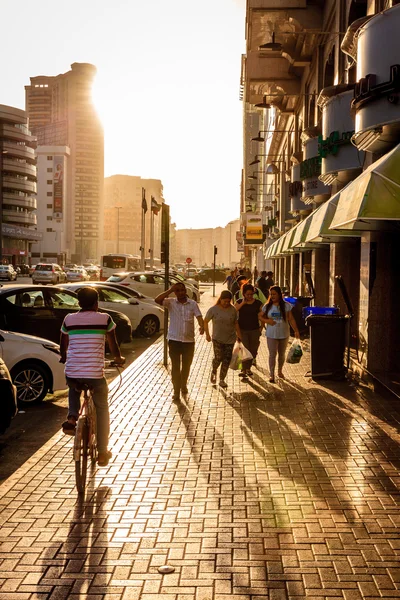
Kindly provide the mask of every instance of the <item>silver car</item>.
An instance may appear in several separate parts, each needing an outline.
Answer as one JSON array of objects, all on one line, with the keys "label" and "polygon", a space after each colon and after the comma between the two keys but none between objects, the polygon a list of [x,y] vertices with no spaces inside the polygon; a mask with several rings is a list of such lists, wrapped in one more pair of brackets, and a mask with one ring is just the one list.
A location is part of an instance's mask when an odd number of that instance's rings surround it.
[{"label": "silver car", "polygon": [[66,276],[64,272],[58,264],[52,263],[39,263],[36,267],[32,274],[32,284],[51,284],[55,285],[66,281]]},{"label": "silver car", "polygon": [[17,273],[14,269],[12,265],[0,265],[0,279],[9,280],[7,281],[12,281],[17,279]]}]

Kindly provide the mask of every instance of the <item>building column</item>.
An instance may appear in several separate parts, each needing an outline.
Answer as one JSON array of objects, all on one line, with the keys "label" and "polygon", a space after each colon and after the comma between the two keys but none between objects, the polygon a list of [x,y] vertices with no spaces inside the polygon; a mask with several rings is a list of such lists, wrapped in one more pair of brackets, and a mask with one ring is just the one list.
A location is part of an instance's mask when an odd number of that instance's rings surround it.
[{"label": "building column", "polygon": [[359,310],[360,292],[360,240],[350,240],[347,242],[330,244],[330,270],[329,293],[329,304],[338,306],[341,314],[347,314],[348,310],[344,301],[339,287],[335,279],[335,275],[341,275],[346,286],[355,314],[351,324],[352,342],[353,347],[357,347]]},{"label": "building column", "polygon": [[284,271],[284,276],[283,287],[286,288],[290,289],[291,273],[291,257],[286,255],[283,259]]},{"label": "building column", "polygon": [[317,306],[327,306],[329,302],[329,267],[330,257],[329,244],[325,247],[317,248],[312,251],[311,260],[311,274],[315,289],[315,293],[314,304]]},{"label": "building column", "polygon": [[299,257],[300,257],[299,253],[293,253],[290,257],[291,265],[290,288],[290,292],[291,296],[298,295],[299,283]]}]

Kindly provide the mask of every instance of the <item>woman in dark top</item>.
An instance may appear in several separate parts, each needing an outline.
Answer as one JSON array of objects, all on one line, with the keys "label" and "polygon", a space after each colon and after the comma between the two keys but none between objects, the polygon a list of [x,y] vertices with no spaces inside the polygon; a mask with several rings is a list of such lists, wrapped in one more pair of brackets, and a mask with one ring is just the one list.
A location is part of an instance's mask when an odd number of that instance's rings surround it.
[{"label": "woman in dark top", "polygon": [[[260,324],[258,316],[262,306],[262,302],[254,298],[255,288],[250,284],[245,284],[242,288],[242,294],[243,298],[238,300],[235,305],[239,315],[239,325],[241,333],[241,339],[243,344],[250,352],[255,360],[258,350],[260,342]],[[251,367],[253,360],[243,361],[242,370],[240,375],[244,377],[251,375]]]}]

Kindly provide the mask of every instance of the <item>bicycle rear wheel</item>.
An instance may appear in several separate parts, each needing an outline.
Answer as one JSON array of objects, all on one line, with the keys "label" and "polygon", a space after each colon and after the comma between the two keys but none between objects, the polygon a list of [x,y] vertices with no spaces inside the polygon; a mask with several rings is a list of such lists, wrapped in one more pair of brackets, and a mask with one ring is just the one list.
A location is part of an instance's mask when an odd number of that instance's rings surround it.
[{"label": "bicycle rear wheel", "polygon": [[86,484],[87,469],[88,451],[88,442],[89,430],[86,417],[82,417],[78,419],[75,437],[74,449],[75,469],[75,475],[77,491],[80,493],[84,492]]}]

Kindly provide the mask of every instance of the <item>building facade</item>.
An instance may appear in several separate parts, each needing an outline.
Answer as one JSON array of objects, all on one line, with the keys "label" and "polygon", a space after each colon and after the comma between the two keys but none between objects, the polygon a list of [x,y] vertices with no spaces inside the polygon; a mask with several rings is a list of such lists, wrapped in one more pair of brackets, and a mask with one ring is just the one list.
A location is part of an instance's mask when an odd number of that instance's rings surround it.
[{"label": "building facade", "polygon": [[175,233],[175,239],[174,254],[171,253],[171,261],[177,263],[184,263],[187,258],[191,258],[193,264],[197,267],[212,266],[214,258],[214,245],[217,249],[216,264],[222,267],[228,268],[236,266],[241,261],[241,252],[238,247],[236,234],[240,227],[239,219],[228,223],[225,227],[198,229],[177,229]]},{"label": "building facade", "polygon": [[45,76],[31,77],[29,86],[25,86],[26,96],[26,110],[34,133],[40,146],[68,146],[70,150],[69,167],[67,174],[67,186],[71,197],[70,221],[66,230],[65,239],[68,260],[81,263],[90,260],[98,261],[103,249],[104,175],[104,140],[103,129],[92,100],[92,84],[97,71],[93,65],[85,63],[73,63],[69,72],[55,76]]},{"label": "building facade", "polygon": [[72,226],[72,204],[70,191],[68,187],[68,179],[70,151],[67,146],[38,146],[36,150],[37,164],[37,227],[42,236],[41,241],[32,246],[32,262],[53,262],[63,265],[67,262],[68,250],[67,239],[72,237],[72,232],[68,231]]},{"label": "building facade", "polygon": [[[264,154],[263,168],[273,200],[263,248],[265,264],[272,265],[276,280],[292,295],[308,295],[314,282],[316,305],[338,304],[343,312],[349,312],[337,283],[337,276],[341,276],[347,287],[354,313],[351,328],[352,365],[355,370],[372,373],[376,379],[393,381],[400,372],[400,354],[397,343],[400,325],[395,308],[400,286],[398,271],[400,207],[399,194],[400,134],[399,73],[400,39],[396,33],[400,24],[400,6],[395,0],[281,0],[247,0],[246,17],[246,54],[243,60],[243,88],[244,114],[263,112],[271,130],[267,135],[252,139],[255,154]],[[250,159],[246,156],[243,170],[245,182],[251,173]]]},{"label": "building facade", "polygon": [[1,229],[0,244],[0,262],[9,263],[16,265],[29,263],[32,243],[41,239],[41,235],[37,230],[36,200],[37,182],[36,161],[35,152],[36,140],[28,128],[28,121],[26,113],[22,110],[8,106],[0,105],[0,225]]},{"label": "building facade", "polygon": [[159,266],[160,262],[161,248],[161,211],[152,209],[152,196],[159,207],[163,202],[163,190],[162,181],[155,179],[144,179],[138,176],[120,175],[106,177],[104,185],[105,195],[104,220],[104,254],[115,253],[141,255],[142,235],[142,188],[145,192],[147,211],[144,216],[145,222],[145,236],[144,243],[146,264]]}]

